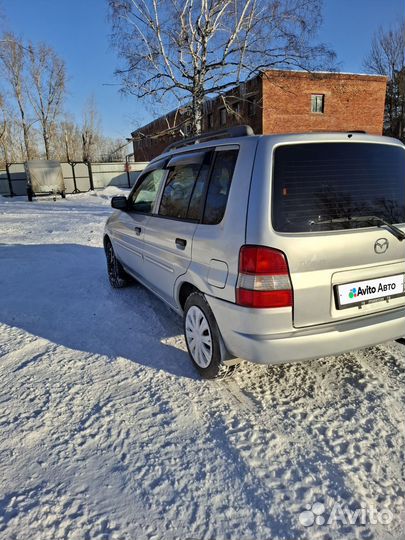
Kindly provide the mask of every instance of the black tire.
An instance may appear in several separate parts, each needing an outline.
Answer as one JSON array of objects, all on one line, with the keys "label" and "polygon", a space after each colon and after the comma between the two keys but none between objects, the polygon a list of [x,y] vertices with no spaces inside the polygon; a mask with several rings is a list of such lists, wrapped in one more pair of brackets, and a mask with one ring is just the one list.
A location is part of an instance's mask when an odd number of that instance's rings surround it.
[{"label": "black tire", "polygon": [[64,199],[66,198],[66,194],[65,191],[62,191],[61,194],[61,198]]},{"label": "black tire", "polygon": [[28,187],[27,190],[27,197],[29,202],[32,202],[33,198],[33,192],[31,187]]},{"label": "black tire", "polygon": [[110,240],[105,240],[105,251],[107,262],[107,268],[110,285],[114,288],[121,288],[129,285],[131,281],[131,277],[127,274],[121,264],[116,257]]},{"label": "black tire", "polygon": [[[221,338],[219,329],[212,311],[203,294],[199,292],[193,292],[188,297],[185,303],[183,320],[184,324],[184,332],[187,348],[194,365],[202,376],[207,379],[224,378],[231,375],[237,367],[237,365],[228,366],[223,362],[221,350]],[[206,332],[206,339],[211,338],[210,359],[208,365],[204,366],[199,362],[197,349],[192,350],[194,342],[191,336],[190,319],[195,314],[200,317],[202,322],[204,321],[200,313],[201,311],[204,316],[209,328]]]}]

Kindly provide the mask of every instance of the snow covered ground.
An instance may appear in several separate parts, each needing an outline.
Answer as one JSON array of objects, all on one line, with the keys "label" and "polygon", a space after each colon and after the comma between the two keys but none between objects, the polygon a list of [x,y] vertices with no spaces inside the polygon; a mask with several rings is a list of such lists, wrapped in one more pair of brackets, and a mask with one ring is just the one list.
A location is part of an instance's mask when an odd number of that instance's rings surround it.
[{"label": "snow covered ground", "polygon": [[[188,359],[181,334],[181,320],[140,285],[117,291],[110,289],[106,276],[102,242],[103,223],[110,212],[109,198],[114,188],[102,193],[71,196],[64,200],[41,199],[30,204],[24,198],[0,199],[0,539],[182,539],[210,540],[405,539],[405,346],[395,342],[333,358],[280,367],[243,366],[232,380],[221,382],[201,381]],[[348,513],[358,510],[357,518],[351,526]]]}]

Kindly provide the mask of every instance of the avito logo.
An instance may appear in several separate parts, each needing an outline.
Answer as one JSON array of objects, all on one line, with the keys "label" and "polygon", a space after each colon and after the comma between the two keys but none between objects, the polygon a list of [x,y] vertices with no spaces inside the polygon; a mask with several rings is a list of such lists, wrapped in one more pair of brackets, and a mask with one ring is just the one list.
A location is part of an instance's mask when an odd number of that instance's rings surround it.
[{"label": "avito logo", "polygon": [[365,287],[353,287],[349,292],[349,298],[351,299],[377,293],[375,292],[381,293],[395,291],[396,287],[396,283],[392,283],[384,284],[381,283],[377,286],[372,286],[368,285]]},{"label": "avito logo", "polygon": [[357,290],[356,288],[352,288],[349,293],[349,297],[350,299],[358,297],[357,296]]}]

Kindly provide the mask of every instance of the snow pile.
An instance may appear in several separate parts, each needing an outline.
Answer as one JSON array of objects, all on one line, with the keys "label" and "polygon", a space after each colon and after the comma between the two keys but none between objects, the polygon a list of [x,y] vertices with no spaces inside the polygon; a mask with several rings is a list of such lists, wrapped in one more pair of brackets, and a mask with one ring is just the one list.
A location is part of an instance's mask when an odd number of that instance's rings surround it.
[{"label": "snow pile", "polygon": [[[180,320],[140,285],[117,291],[110,289],[106,276],[101,237],[105,220],[112,210],[103,196],[87,194],[56,201],[41,199],[31,204],[21,198],[0,201],[0,426],[0,537],[24,539],[195,539],[220,540],[379,539],[402,540],[405,520],[405,346],[395,343],[308,363],[270,368],[244,364],[233,380],[213,382],[200,381],[185,352]],[[342,524],[304,524],[301,515],[314,516],[323,503],[326,517],[337,502],[354,511],[359,508],[387,509],[393,514],[390,523]]]},{"label": "snow pile", "polygon": [[127,196],[129,192],[129,190],[127,189],[119,188],[115,186],[109,186],[103,189],[90,192],[89,193],[90,195],[109,200],[114,196]]}]

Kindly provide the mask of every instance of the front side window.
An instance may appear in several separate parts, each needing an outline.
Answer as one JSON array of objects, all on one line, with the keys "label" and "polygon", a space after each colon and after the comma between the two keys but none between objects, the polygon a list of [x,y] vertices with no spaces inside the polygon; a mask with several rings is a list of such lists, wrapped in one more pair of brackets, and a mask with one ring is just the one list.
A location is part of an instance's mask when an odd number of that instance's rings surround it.
[{"label": "front side window", "polygon": [[151,213],[159,190],[160,185],[166,171],[162,169],[157,169],[150,172],[142,179],[130,198],[132,210],[144,213]]},{"label": "front side window", "polygon": [[220,223],[224,215],[238,152],[237,150],[217,151],[208,190],[203,219],[203,224],[216,224]]},{"label": "front side window", "polygon": [[336,230],[357,228],[370,226],[369,221],[358,219],[374,216],[396,224],[405,223],[405,151],[400,147],[382,144],[348,142],[346,143],[315,143],[286,145],[275,148],[274,159],[272,209],[272,218],[274,230],[282,232],[303,232]]}]

